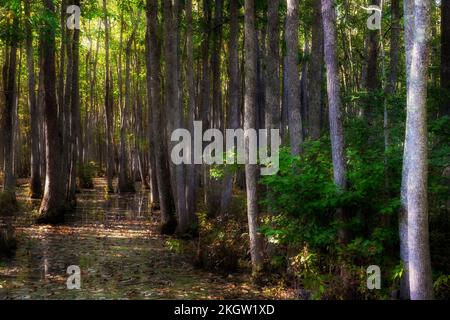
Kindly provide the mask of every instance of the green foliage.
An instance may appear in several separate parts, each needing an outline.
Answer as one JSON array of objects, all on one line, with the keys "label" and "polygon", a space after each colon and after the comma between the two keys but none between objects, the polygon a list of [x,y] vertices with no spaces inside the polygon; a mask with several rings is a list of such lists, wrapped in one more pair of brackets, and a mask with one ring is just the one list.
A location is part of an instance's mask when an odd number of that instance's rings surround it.
[{"label": "green foliage", "polygon": [[[375,150],[359,150],[353,146],[347,147],[348,187],[346,191],[338,190],[333,181],[333,169],[328,139],[305,143],[301,157],[292,157],[288,149],[283,149],[280,154],[280,174],[262,178],[262,182],[269,190],[263,202],[273,214],[265,219],[260,231],[274,244],[280,248],[286,246],[297,252],[293,258],[287,257],[296,261],[296,268],[303,268],[301,272],[295,271],[296,276],[304,288],[315,288],[312,292],[314,298],[331,294],[323,291],[324,281],[331,281],[329,272],[339,265],[347,265],[356,284],[360,273],[360,269],[373,264],[381,265],[387,262],[384,254],[396,241],[396,231],[387,224],[383,228],[383,222],[396,213],[399,207],[398,193],[388,194],[385,189],[385,169],[383,158],[378,156]],[[338,244],[337,231],[343,226],[351,237],[346,245]],[[349,217],[343,224],[336,219],[335,214],[338,208],[344,208]],[[340,285],[327,283],[331,287]],[[308,253],[305,257],[305,248],[308,248]]]},{"label": "green foliage", "polygon": [[209,219],[205,211],[198,214],[199,220],[199,244],[195,260],[196,266],[222,273],[227,272],[236,272],[241,261],[246,261],[248,257],[247,255],[249,246],[248,241],[248,230],[246,224],[246,204],[244,196],[241,194],[233,197],[230,209],[231,214]]}]

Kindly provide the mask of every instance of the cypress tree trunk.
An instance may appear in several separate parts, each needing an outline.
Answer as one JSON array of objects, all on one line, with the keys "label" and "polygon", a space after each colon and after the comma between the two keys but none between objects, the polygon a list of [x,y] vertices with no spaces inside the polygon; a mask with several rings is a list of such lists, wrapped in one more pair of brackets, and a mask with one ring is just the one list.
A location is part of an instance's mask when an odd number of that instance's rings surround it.
[{"label": "cypress tree trunk", "polygon": [[161,110],[162,106],[161,95],[161,71],[160,67],[161,51],[161,40],[158,33],[158,0],[147,0],[147,25],[148,35],[146,44],[147,64],[147,85],[150,93],[149,98],[149,104],[151,108],[152,121],[151,125],[153,138],[155,142],[155,148],[154,150],[159,198],[161,214],[161,222],[160,231],[164,234],[172,234],[175,230],[176,225],[175,208],[170,182],[170,178],[166,138],[164,132],[164,119]]},{"label": "cypress tree trunk", "polygon": [[[230,5],[230,28],[229,51],[229,60],[228,71],[229,75],[228,108],[228,129],[239,129],[240,102],[240,96],[239,92],[240,88],[238,47],[239,25],[239,4],[238,0],[231,0]],[[221,214],[225,213],[230,206],[232,198],[233,180],[234,174],[226,170],[222,189],[221,210]],[[230,149],[225,151],[230,152]]]},{"label": "cypress tree trunk", "polygon": [[[407,188],[409,168],[408,144],[405,144],[404,148],[402,174],[401,193],[401,208],[399,214],[399,228],[400,250],[400,258],[402,262],[404,270],[400,285],[400,297],[403,299],[410,299],[409,280],[409,265],[408,234],[408,219],[407,196]],[[406,78],[407,92],[407,97],[409,94],[410,73],[411,67],[412,53],[414,29],[414,0],[404,0],[404,11],[405,29],[404,33],[405,49]],[[408,141],[408,131],[406,131],[405,141]]]},{"label": "cypress tree trunk", "polygon": [[309,114],[308,121],[309,119],[309,135],[312,140],[316,140],[320,138],[321,133],[322,97],[323,67],[323,30],[321,8],[321,0],[314,0],[312,30],[311,58],[309,72],[309,104],[308,108]]},{"label": "cypress tree trunk", "polygon": [[36,85],[35,84],[34,57],[32,40],[33,42],[30,18],[30,0],[26,0],[24,5],[26,19],[25,20],[26,44],[27,65],[28,87],[28,100],[30,112],[31,144],[31,169],[30,192],[31,198],[36,199],[40,198],[42,195],[42,188],[40,170],[40,161],[39,138],[39,122],[36,97],[35,92]]},{"label": "cypress tree trunk", "polygon": [[14,15],[12,25],[10,26],[13,30],[13,34],[9,42],[9,47],[6,51],[7,53],[3,68],[4,97],[5,105],[3,117],[3,138],[4,160],[4,177],[3,192],[7,192],[10,193],[11,201],[15,201],[15,196],[16,182],[14,174],[14,126],[16,95],[17,51],[17,36],[15,35],[15,31],[18,27],[18,17]]},{"label": "cypress tree trunk", "polygon": [[[247,133],[249,129],[254,129],[256,125],[256,92],[257,70],[257,47],[255,33],[255,13],[254,0],[245,0],[245,44],[244,48],[245,52],[245,82],[244,105],[244,129]],[[254,278],[258,278],[262,269],[263,265],[262,240],[257,231],[259,223],[258,192],[257,193],[258,166],[246,163],[245,168],[247,199],[247,209],[249,230],[250,242],[250,249],[252,265],[252,273]],[[249,137],[246,133],[245,144],[246,155],[249,155]]]},{"label": "cypress tree trunk", "polygon": [[112,90],[112,86],[110,77],[109,56],[109,33],[108,16],[106,4],[106,0],[103,0],[103,13],[104,17],[105,39],[105,90],[104,101],[105,105],[106,125],[106,164],[107,192],[112,193],[114,192],[113,183],[114,168],[114,164],[113,127],[113,111],[112,96],[111,92]]},{"label": "cypress tree trunk", "polygon": [[[43,28],[41,37],[43,53],[44,83],[44,113],[46,129],[45,131],[46,153],[46,177],[44,193],[37,221],[39,223],[53,223],[62,222],[64,218],[65,200],[66,196],[63,182],[61,178],[62,162],[62,134],[57,115],[57,106],[55,85],[56,81],[55,58],[55,32],[50,20],[46,20]],[[52,0],[44,0],[44,7],[48,15],[55,15],[55,10],[54,5]]]},{"label": "cypress tree trunk", "polygon": [[[327,79],[327,87],[329,111],[329,119],[333,166],[334,183],[340,191],[345,191],[347,187],[346,175],[347,171],[346,165],[344,136],[342,120],[342,104],[340,96],[340,88],[337,51],[336,32],[336,12],[333,6],[333,0],[322,0],[322,13],[324,29],[324,49]],[[338,231],[338,240],[343,245],[347,243],[347,233],[344,225]],[[339,223],[344,224],[346,220],[345,212],[344,208],[339,208],[336,213],[336,218]],[[344,266],[341,270],[344,285],[347,293],[349,288],[347,273]]]},{"label": "cypress tree trunk", "polygon": [[285,32],[287,65],[285,70],[287,74],[287,95],[289,115],[288,123],[289,125],[289,134],[291,151],[293,155],[299,155],[302,141],[303,143],[301,116],[301,103],[299,79],[298,52],[299,52],[298,32],[299,28],[299,0],[287,0],[286,32]]},{"label": "cypress tree trunk", "polygon": [[405,144],[408,151],[409,165],[407,184],[408,235],[409,279],[411,300],[424,300],[433,299],[433,286],[429,246],[428,213],[427,189],[428,185],[428,150],[427,115],[426,103],[429,55],[430,25],[431,5],[430,0],[415,1],[414,16],[414,28],[413,49],[411,63],[411,68],[408,91],[406,138]]},{"label": "cypress tree trunk", "polygon": [[[187,29],[186,33],[187,61],[186,72],[188,96],[188,106],[187,127],[192,136],[191,139],[192,147],[194,140],[193,136],[194,132],[195,110],[195,98],[196,94],[194,78],[194,54],[193,31],[192,0],[186,0],[186,21]],[[186,175],[186,202],[188,218],[188,224],[192,226],[197,224],[195,212],[196,208],[196,187],[197,183],[196,178],[195,165],[193,161],[193,151],[191,146],[191,156],[190,154],[191,164],[187,166]]]}]

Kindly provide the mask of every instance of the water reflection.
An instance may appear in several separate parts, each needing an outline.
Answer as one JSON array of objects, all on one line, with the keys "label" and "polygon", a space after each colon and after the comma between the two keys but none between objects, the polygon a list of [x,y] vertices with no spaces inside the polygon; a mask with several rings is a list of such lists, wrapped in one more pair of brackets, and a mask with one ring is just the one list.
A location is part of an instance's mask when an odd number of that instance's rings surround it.
[{"label": "water reflection", "polygon": [[[85,190],[78,195],[77,210],[66,216],[66,224],[61,226],[33,226],[30,212],[40,204],[35,201],[28,201],[23,195],[21,200],[27,207],[26,212],[16,217],[14,222],[19,240],[18,250],[11,260],[0,260],[0,299],[85,299],[89,298],[100,299],[105,298],[109,299],[124,298],[129,299],[213,298],[236,297],[247,284],[241,282],[237,284],[210,274],[193,269],[187,258],[171,252],[165,245],[166,239],[157,233],[158,216],[151,211],[148,194],[143,192],[124,195],[109,195],[104,193],[105,187],[105,180],[95,179],[95,190]],[[66,290],[67,267],[71,265],[78,265],[81,269],[81,290]],[[248,287],[245,291],[245,297],[256,296],[261,293]]]}]

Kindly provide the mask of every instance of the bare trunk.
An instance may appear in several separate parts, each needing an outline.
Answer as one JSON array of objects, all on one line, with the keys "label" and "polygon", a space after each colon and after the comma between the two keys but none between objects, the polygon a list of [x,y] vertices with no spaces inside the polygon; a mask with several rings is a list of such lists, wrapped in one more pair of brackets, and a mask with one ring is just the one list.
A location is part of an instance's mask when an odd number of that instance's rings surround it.
[{"label": "bare trunk", "polygon": [[164,234],[170,234],[174,232],[176,227],[175,210],[175,206],[170,185],[170,178],[169,167],[167,156],[167,146],[164,131],[164,125],[162,112],[161,89],[161,72],[160,68],[161,50],[161,40],[158,33],[158,0],[147,0],[147,22],[148,34],[146,46],[147,52],[147,73],[151,75],[147,78],[147,83],[150,94],[149,99],[149,104],[151,108],[152,121],[151,126],[155,147],[154,151],[155,155],[156,171],[161,213],[161,232]]},{"label": "bare trunk", "polygon": [[321,10],[321,0],[314,0],[313,14],[312,31],[311,59],[309,71],[309,104],[308,109],[309,118],[308,116],[309,126],[309,135],[312,140],[316,140],[320,138],[321,133],[322,97],[323,66],[323,30]]},{"label": "bare trunk", "polygon": [[[62,135],[57,116],[57,105],[55,85],[56,81],[55,58],[55,36],[54,29],[49,20],[47,19],[43,28],[41,38],[43,50],[44,86],[44,100],[45,108],[44,112],[46,131],[45,129],[46,152],[46,179],[44,193],[39,213],[38,222],[43,223],[56,223],[64,220],[65,198],[65,190],[61,179],[62,161]],[[45,9],[49,15],[55,15],[55,10],[54,5],[52,0],[44,0]]]},{"label": "bare trunk", "polygon": [[[336,12],[333,4],[333,0],[322,0],[322,13],[324,29],[324,49],[327,79],[327,87],[329,111],[329,119],[333,166],[334,182],[339,191],[345,191],[347,186],[346,176],[347,170],[346,165],[344,136],[342,118],[342,104],[340,96],[340,87],[338,65],[336,34]],[[338,231],[338,239],[341,244],[346,244],[347,240],[347,234],[345,224]],[[336,217],[340,224],[344,224],[346,220],[344,207],[337,210]],[[344,266],[341,270],[344,284],[347,292],[349,287],[346,268]]]},{"label": "bare trunk", "polygon": [[[192,135],[191,140],[192,146],[194,141],[193,135],[194,133],[195,109],[195,96],[196,94],[194,78],[194,54],[193,31],[192,0],[186,0],[186,22],[187,28],[186,35],[187,59],[186,72],[188,96],[188,108],[187,127]],[[193,153],[192,147],[190,157],[192,164],[188,165],[186,169],[186,202],[188,218],[188,223],[192,226],[197,224],[195,212],[196,208],[196,178],[195,165],[193,161]]]},{"label": "bare trunk", "polygon": [[[229,129],[235,129],[239,128],[240,100],[240,96],[239,92],[240,88],[238,46],[239,24],[238,16],[239,8],[239,4],[238,0],[231,0],[230,7],[230,29],[229,52],[229,60],[228,71],[229,75],[228,102],[228,117],[227,115]],[[221,203],[221,214],[225,213],[231,204],[233,187],[233,180],[234,174],[226,169],[223,185],[223,189]],[[226,150],[226,152],[232,152],[235,150]]]},{"label": "bare trunk", "polygon": [[[71,121],[70,122],[70,140],[69,151],[70,159],[69,158],[70,167],[69,165],[70,173],[69,180],[68,199],[71,204],[75,203],[77,184],[76,184],[78,160],[80,155],[81,139],[80,101],[79,82],[79,52],[80,30],[76,29],[73,32],[73,42],[69,45],[72,45],[72,80],[70,114]],[[75,0],[74,4],[79,6],[81,1]]]},{"label": "bare trunk", "polygon": [[[408,232],[408,221],[407,198],[407,188],[409,168],[409,163],[408,146],[406,143],[404,147],[403,162],[401,192],[401,208],[399,214],[399,228],[400,250],[400,258],[402,262],[404,270],[400,286],[400,297],[403,299],[409,299],[410,295],[409,283]],[[414,29],[414,0],[404,0],[404,10],[405,30],[404,34],[405,48],[405,53],[407,96],[409,95],[410,72],[411,66]],[[408,141],[408,131],[406,131],[405,141]]]},{"label": "bare trunk", "polygon": [[25,23],[26,35],[27,71],[28,81],[28,100],[30,112],[31,142],[31,169],[30,192],[31,198],[36,199],[40,198],[42,195],[42,187],[40,171],[40,161],[39,138],[39,122],[36,97],[35,92],[35,78],[33,44],[32,32],[30,18],[30,0],[25,0],[25,11],[26,19]]},{"label": "bare trunk", "polygon": [[303,142],[301,112],[301,103],[299,79],[298,54],[299,50],[298,34],[299,26],[299,4],[298,0],[287,0],[287,5],[286,28],[285,34],[287,57],[287,65],[285,70],[287,74],[287,95],[289,114],[289,134],[291,151],[293,155],[299,155],[301,148],[301,143]]},{"label": "bare trunk", "polygon": [[127,126],[128,116],[131,111],[131,104],[130,79],[131,49],[137,29],[138,23],[140,16],[140,11],[139,13],[134,28],[130,37],[127,42],[125,50],[125,102],[124,106],[122,110],[120,134],[119,170],[118,189],[119,193],[126,193],[135,191],[134,186],[134,180],[129,178],[128,169],[127,144],[126,140],[127,132]]},{"label": "bare trunk", "polygon": [[[245,44],[244,48],[245,52],[245,83],[244,106],[244,130],[248,131],[255,128],[256,124],[256,114],[257,110],[256,105],[257,59],[257,47],[255,33],[255,13],[254,0],[245,0]],[[250,244],[250,251],[252,263],[252,275],[257,278],[262,270],[263,264],[262,239],[258,233],[259,218],[258,197],[258,166],[253,164],[246,163],[245,168],[247,199],[247,208]],[[246,154],[248,155],[250,150],[248,133],[246,134],[245,143]]]},{"label": "bare trunk", "polygon": [[[16,63],[17,59],[17,39],[14,35],[11,41],[10,40],[9,51],[7,48],[7,53],[3,69],[3,75],[5,107],[3,115],[3,124],[2,128],[3,136],[4,162],[4,175],[5,173],[3,188],[3,192],[8,192],[15,197],[16,182],[14,172],[14,123],[16,99],[16,75],[17,67]],[[11,28],[15,29],[18,25],[18,18],[14,16]]]},{"label": "bare trunk", "polygon": [[429,243],[427,190],[428,186],[428,147],[427,124],[427,110],[426,106],[428,73],[430,29],[430,0],[415,1],[414,16],[414,33],[410,75],[408,91],[406,138],[405,144],[408,151],[409,165],[407,184],[408,239],[409,274],[410,296],[411,300],[426,300],[433,299],[433,285],[431,267]]},{"label": "bare trunk", "polygon": [[110,77],[109,56],[109,35],[108,14],[106,4],[106,0],[103,0],[103,9],[105,33],[105,95],[104,99],[106,120],[106,166],[107,188],[107,192],[110,193],[114,192],[113,183],[114,168],[114,164],[113,127],[113,111],[112,96],[111,92],[112,86]]}]

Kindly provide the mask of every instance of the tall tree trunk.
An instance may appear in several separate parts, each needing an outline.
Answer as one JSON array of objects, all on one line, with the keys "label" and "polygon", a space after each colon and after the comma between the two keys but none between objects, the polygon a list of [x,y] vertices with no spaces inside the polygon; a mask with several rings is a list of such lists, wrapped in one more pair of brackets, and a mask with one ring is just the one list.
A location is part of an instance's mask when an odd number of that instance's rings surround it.
[{"label": "tall tree trunk", "polygon": [[[70,187],[70,175],[71,153],[71,138],[72,133],[71,126],[71,113],[73,89],[72,84],[73,86],[73,43],[75,30],[64,30],[66,42],[64,43],[65,49],[65,53],[67,57],[65,86],[64,91],[63,105],[59,107],[59,121],[63,139],[62,150],[62,168],[60,178],[64,187],[64,192],[66,193],[66,197],[68,198]],[[62,28],[66,29],[65,23]]]},{"label": "tall tree trunk", "polygon": [[103,8],[105,35],[105,89],[104,102],[105,106],[106,126],[106,162],[107,192],[112,194],[114,191],[113,185],[114,165],[114,152],[113,137],[114,133],[113,124],[113,109],[111,89],[112,86],[110,77],[109,56],[109,34],[108,15],[106,3],[106,0],[103,0]]},{"label": "tall tree trunk", "polygon": [[428,188],[428,147],[427,124],[427,111],[426,106],[428,73],[431,5],[430,0],[415,1],[414,16],[414,35],[410,77],[408,91],[406,136],[405,147],[408,151],[409,165],[407,184],[408,235],[410,299],[415,300],[433,299],[433,288],[429,244],[427,186]]},{"label": "tall tree trunk", "polygon": [[30,0],[26,0],[24,5],[26,18],[25,21],[26,43],[27,65],[28,87],[28,100],[30,112],[31,142],[31,169],[30,192],[31,198],[36,199],[40,198],[42,195],[42,187],[40,171],[40,162],[39,139],[39,122],[36,97],[35,92],[35,78],[33,44],[32,29],[30,19]]},{"label": "tall tree trunk", "polygon": [[[336,34],[336,12],[333,4],[333,0],[322,0],[322,14],[324,30],[324,49],[327,79],[327,86],[329,114],[330,133],[332,152],[333,168],[334,182],[339,191],[345,191],[347,186],[346,176],[347,170],[346,166],[345,151],[344,135],[342,119],[342,104],[340,96],[340,87],[338,65]],[[344,225],[338,231],[338,239],[341,244],[347,243],[347,233]],[[344,224],[346,219],[344,208],[339,208],[337,212],[336,216],[339,223]],[[341,269],[345,288],[348,288],[349,285],[345,267]]]},{"label": "tall tree trunk", "polygon": [[279,39],[280,35],[279,30],[279,14],[280,0],[275,0],[268,3],[268,10],[267,17],[268,21],[267,28],[268,48],[266,58],[266,127],[268,130],[273,129],[280,129],[280,72],[279,65],[280,57],[280,44]]},{"label": "tall tree trunk", "polygon": [[152,123],[151,124],[153,139],[155,147],[154,151],[155,155],[156,171],[161,213],[161,232],[164,234],[170,234],[174,232],[176,227],[175,208],[172,191],[170,185],[170,178],[166,138],[164,132],[164,126],[163,115],[161,111],[162,107],[161,92],[161,71],[160,67],[161,51],[161,40],[158,31],[158,0],[147,0],[147,26],[148,34],[146,46],[147,52],[147,86],[150,93],[149,98],[149,104],[151,107]]},{"label": "tall tree trunk", "polygon": [[395,94],[397,86],[398,78],[399,51],[400,43],[400,11],[399,0],[391,0],[391,10],[392,20],[390,40],[390,58],[389,71],[390,69],[388,84],[388,91],[387,89],[389,95]]},{"label": "tall tree trunk", "polygon": [[[244,48],[245,52],[245,82],[244,105],[244,130],[246,131],[245,146],[246,155],[249,155],[250,149],[248,131],[254,129],[256,125],[256,111],[257,113],[256,98],[257,64],[257,47],[255,33],[255,13],[254,0],[245,0],[245,44]],[[259,223],[258,192],[258,166],[253,164],[246,163],[245,168],[247,199],[247,208],[250,244],[250,250],[252,265],[252,273],[255,278],[258,278],[263,266],[262,240],[257,230]]]},{"label": "tall tree trunk", "polygon": [[[403,299],[410,299],[409,278],[409,267],[408,232],[408,224],[407,191],[409,168],[409,161],[408,146],[406,143],[404,147],[402,172],[401,195],[401,206],[399,214],[399,228],[400,250],[400,258],[402,262],[404,270],[400,285],[400,297]],[[406,78],[407,96],[409,95],[410,72],[411,68],[412,53],[414,32],[414,0],[404,0],[404,19],[405,29],[404,33],[405,49]],[[408,131],[406,131],[405,141],[408,141]]]},{"label": "tall tree trunk", "polygon": [[[239,0],[231,0],[230,5],[230,27],[228,71],[229,77],[228,100],[228,117],[227,115],[229,129],[239,129],[240,102],[240,96],[239,92],[240,88],[238,47],[239,25]],[[233,180],[234,174],[230,171],[226,170],[222,189],[221,210],[220,210],[222,214],[226,212],[230,205],[232,198]],[[226,152],[232,152],[235,150],[226,150]]]},{"label": "tall tree trunk", "polygon": [[118,189],[119,193],[123,193],[134,192],[134,179],[130,179],[128,172],[127,143],[126,144],[127,128],[128,114],[131,113],[130,107],[131,109],[130,74],[130,64],[132,44],[136,33],[140,16],[140,12],[139,12],[134,28],[130,37],[127,42],[125,50],[125,103],[122,110],[120,134],[120,142],[119,165],[119,170]]},{"label": "tall tree trunk", "polygon": [[440,116],[449,115],[450,117],[450,1],[443,0],[441,3],[441,85],[442,89],[446,90],[446,95],[443,96],[446,97],[442,103],[439,114]]},{"label": "tall tree trunk", "polygon": [[192,147],[194,142],[193,133],[194,135],[195,107],[195,98],[196,94],[194,78],[194,54],[193,31],[192,0],[186,0],[186,23],[187,27],[186,34],[187,59],[186,72],[188,96],[188,108],[187,127],[192,135],[191,140],[191,152],[190,156],[191,164],[187,166],[186,177],[186,200],[187,212],[189,219],[189,225],[197,225],[195,213],[196,207],[196,174]]},{"label": "tall tree trunk", "polygon": [[287,95],[289,114],[289,134],[291,151],[293,155],[299,155],[301,148],[301,144],[303,141],[302,130],[300,89],[299,80],[299,69],[298,62],[299,42],[298,38],[299,22],[299,0],[287,0],[286,30],[285,31],[287,66],[286,70],[287,74]]},{"label": "tall tree trunk", "polygon": [[[370,124],[372,124],[375,113],[374,107],[375,108],[373,96],[374,92],[379,89],[378,63],[379,49],[379,34],[378,30],[371,30],[367,29],[367,70],[365,88],[369,95],[367,99],[366,104],[363,111],[363,116],[366,121]],[[380,5],[380,0],[371,0],[370,3],[379,7]]]},{"label": "tall tree trunk", "polygon": [[16,87],[17,59],[17,36],[14,34],[18,27],[18,17],[14,13],[13,22],[9,27],[12,29],[13,34],[9,43],[9,51],[7,47],[6,59],[5,60],[3,70],[4,95],[5,107],[3,117],[3,130],[4,166],[4,178],[3,191],[9,193],[13,197],[12,201],[15,201],[15,192],[16,184],[14,172],[14,125],[17,85]]},{"label": "tall tree trunk", "polygon": [[309,72],[309,104],[308,108],[309,112],[309,135],[312,140],[316,140],[320,138],[321,133],[322,121],[321,117],[322,113],[322,92],[323,70],[323,30],[321,10],[321,0],[314,0],[313,13],[312,31],[311,58]]},{"label": "tall tree trunk", "polygon": [[[40,223],[56,223],[64,220],[65,195],[63,184],[61,179],[62,159],[62,133],[58,122],[57,113],[57,106],[55,85],[56,81],[55,58],[55,31],[50,19],[46,19],[42,32],[41,38],[43,51],[44,85],[44,100],[45,108],[44,112],[46,131],[45,129],[46,152],[46,179],[43,199],[42,199],[38,221]],[[55,8],[52,0],[44,0],[44,6],[48,15],[55,16]]]},{"label": "tall tree trunk", "polygon": [[[73,42],[69,45],[72,45],[72,83],[70,105],[70,114],[71,122],[70,120],[71,127],[69,152],[70,156],[69,163],[70,161],[70,174],[68,195],[68,199],[71,204],[75,204],[76,191],[77,187],[76,182],[78,161],[81,153],[80,151],[81,147],[81,130],[80,107],[79,76],[79,52],[80,30],[74,28],[73,35]],[[80,0],[75,0],[74,4],[78,6],[80,5]]]}]

